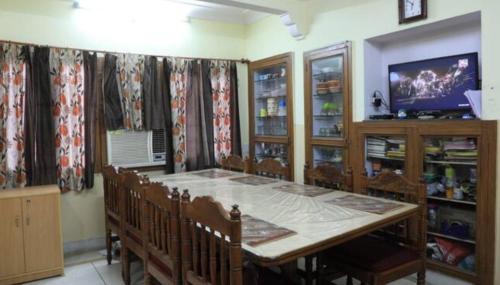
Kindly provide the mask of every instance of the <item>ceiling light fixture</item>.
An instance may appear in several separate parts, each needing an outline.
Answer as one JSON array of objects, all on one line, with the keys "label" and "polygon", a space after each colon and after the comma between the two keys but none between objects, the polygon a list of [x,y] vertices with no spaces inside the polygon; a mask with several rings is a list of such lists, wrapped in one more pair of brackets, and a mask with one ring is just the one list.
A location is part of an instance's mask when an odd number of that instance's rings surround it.
[{"label": "ceiling light fixture", "polygon": [[133,21],[153,21],[157,20],[161,21],[178,22],[189,22],[189,14],[193,9],[192,5],[162,0],[78,0],[73,0],[73,8],[78,9],[83,9],[100,13],[112,13],[123,16],[123,18],[132,20]]}]

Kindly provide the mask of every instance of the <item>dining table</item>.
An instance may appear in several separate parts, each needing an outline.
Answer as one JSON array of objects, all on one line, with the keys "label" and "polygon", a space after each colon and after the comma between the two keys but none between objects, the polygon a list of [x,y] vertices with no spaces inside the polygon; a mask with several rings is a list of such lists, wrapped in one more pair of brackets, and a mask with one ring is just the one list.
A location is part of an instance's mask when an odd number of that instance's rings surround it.
[{"label": "dining table", "polygon": [[313,255],[339,244],[407,219],[417,214],[419,206],[412,204],[347,192],[237,172],[214,168],[197,171],[165,175],[149,176],[150,181],[162,183],[170,188],[177,187],[180,192],[187,189],[192,199],[198,196],[211,196],[229,211],[232,205],[237,204],[242,214],[242,247],[246,256],[254,263],[263,267],[284,265],[303,257]]}]

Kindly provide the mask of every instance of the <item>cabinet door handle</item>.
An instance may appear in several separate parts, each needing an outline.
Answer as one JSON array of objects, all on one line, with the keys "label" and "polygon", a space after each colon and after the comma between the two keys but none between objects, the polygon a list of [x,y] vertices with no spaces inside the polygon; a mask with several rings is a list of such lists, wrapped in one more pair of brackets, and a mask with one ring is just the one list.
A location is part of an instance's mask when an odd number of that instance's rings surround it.
[{"label": "cabinet door handle", "polygon": [[26,219],[26,225],[29,226],[30,224],[30,215],[29,217],[30,213],[29,212],[31,204],[31,199],[27,199],[26,202],[28,211]]},{"label": "cabinet door handle", "polygon": [[19,226],[20,218],[19,216],[16,216],[15,221],[16,227],[19,228],[20,224]]}]

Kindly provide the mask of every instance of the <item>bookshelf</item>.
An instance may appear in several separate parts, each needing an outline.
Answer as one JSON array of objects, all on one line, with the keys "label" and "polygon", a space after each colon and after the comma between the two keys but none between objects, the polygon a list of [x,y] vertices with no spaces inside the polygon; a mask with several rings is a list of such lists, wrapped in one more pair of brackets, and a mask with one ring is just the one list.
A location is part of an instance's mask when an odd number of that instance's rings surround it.
[{"label": "bookshelf", "polygon": [[385,121],[367,121],[354,124],[354,143],[351,150],[354,179],[354,191],[359,191],[360,175],[365,172],[369,175],[376,175],[378,169],[390,169],[400,173],[412,181],[425,183],[427,187],[427,267],[475,284],[493,284],[494,266],[494,231],[490,230],[495,227],[497,122],[493,121],[434,120],[430,121],[412,120],[389,120]]}]

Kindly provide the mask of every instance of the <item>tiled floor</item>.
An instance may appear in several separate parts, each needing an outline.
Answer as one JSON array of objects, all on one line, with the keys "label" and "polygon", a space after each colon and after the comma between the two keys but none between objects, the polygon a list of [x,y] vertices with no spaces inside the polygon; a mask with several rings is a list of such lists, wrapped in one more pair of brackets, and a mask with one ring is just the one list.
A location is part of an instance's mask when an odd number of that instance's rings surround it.
[{"label": "tiled floor", "polygon": [[[121,265],[116,260],[109,266],[100,252],[89,252],[81,255],[66,257],[66,264],[64,276],[57,277],[26,283],[26,285],[124,285],[121,276]],[[427,284],[432,285],[468,285],[469,283],[450,278],[434,272],[427,272]],[[132,285],[143,285],[143,270],[141,262],[134,262],[131,266],[131,277]],[[392,285],[411,285],[416,284],[414,276],[389,284]],[[345,284],[345,280],[337,280],[334,284]],[[355,282],[355,285],[360,284]]]},{"label": "tiled floor", "polygon": [[[110,265],[108,265],[106,260],[102,259],[102,260],[65,267],[65,272],[64,276],[51,278],[28,283],[25,285],[102,285],[123,285],[121,274],[121,264],[115,261]],[[132,284],[135,285],[142,285],[142,274],[143,270],[139,263],[133,263],[131,268]]]}]

